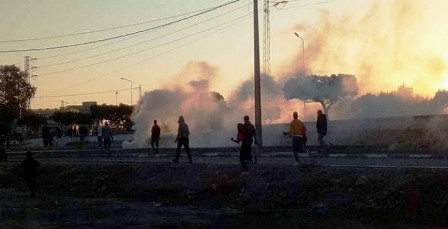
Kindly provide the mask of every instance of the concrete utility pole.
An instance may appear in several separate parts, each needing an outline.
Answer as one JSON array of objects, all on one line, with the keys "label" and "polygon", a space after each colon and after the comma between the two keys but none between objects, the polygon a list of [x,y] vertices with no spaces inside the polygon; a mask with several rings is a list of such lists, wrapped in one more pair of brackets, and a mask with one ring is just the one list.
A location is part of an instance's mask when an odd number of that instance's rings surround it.
[{"label": "concrete utility pole", "polygon": [[258,12],[258,0],[254,0],[254,10],[253,8],[254,14],[254,88],[255,96],[254,94],[255,104],[255,127],[257,132],[258,142],[263,147],[262,140],[262,129],[261,106],[261,100],[260,77],[260,68],[259,45],[259,35]]}]

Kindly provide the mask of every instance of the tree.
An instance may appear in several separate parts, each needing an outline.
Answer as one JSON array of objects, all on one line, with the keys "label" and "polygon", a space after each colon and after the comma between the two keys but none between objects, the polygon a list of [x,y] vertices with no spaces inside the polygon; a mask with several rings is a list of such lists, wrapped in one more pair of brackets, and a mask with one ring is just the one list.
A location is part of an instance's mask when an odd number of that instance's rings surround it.
[{"label": "tree", "polygon": [[2,119],[2,121],[10,124],[15,119],[19,119],[20,113],[25,111],[28,102],[35,94],[36,88],[31,86],[31,84],[27,82],[27,74],[14,65],[5,65],[0,67],[0,104],[2,111],[0,115]]},{"label": "tree", "polygon": [[67,112],[56,112],[52,115],[52,119],[57,122],[66,125],[68,125],[76,123],[77,124],[91,124],[93,121],[90,114],[83,113]]},{"label": "tree", "polygon": [[448,105],[448,91],[444,90],[438,90],[432,100],[436,105],[440,106],[440,111],[442,112],[447,109]]},{"label": "tree", "polygon": [[29,111],[28,111],[23,114],[22,113],[22,118],[18,120],[17,124],[20,125],[24,125],[32,129],[33,131],[38,132],[39,130],[40,125],[44,124],[47,120],[46,118],[42,116]]},{"label": "tree", "polygon": [[307,103],[317,102],[321,104],[325,114],[328,114],[329,108],[343,98],[349,96],[353,96],[357,95],[358,88],[355,77],[354,75],[340,74],[336,75],[334,74],[330,76],[311,75],[306,77],[300,76],[289,79],[285,84],[283,90],[285,98],[289,100],[294,99],[298,99]]}]

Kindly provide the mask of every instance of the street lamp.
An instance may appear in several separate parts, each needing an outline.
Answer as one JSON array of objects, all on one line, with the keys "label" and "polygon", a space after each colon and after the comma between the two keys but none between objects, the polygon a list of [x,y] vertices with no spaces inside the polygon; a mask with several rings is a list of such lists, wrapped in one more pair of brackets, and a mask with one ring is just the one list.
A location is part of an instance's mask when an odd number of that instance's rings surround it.
[{"label": "street lamp", "polygon": [[[304,46],[304,39],[296,32],[294,32],[295,35],[302,40],[302,61],[303,75],[305,78],[305,63]],[[306,104],[304,100],[303,102],[303,121],[305,118],[306,108]]]},{"label": "street lamp", "polygon": [[302,63],[303,71],[303,75],[305,75],[305,63],[304,48],[304,40],[298,33],[294,32],[295,35],[302,40]]},{"label": "street lamp", "polygon": [[133,85],[133,81],[123,77],[120,78],[120,79],[128,81],[131,83],[131,106],[133,105],[133,98],[132,97],[133,97],[132,93]]}]

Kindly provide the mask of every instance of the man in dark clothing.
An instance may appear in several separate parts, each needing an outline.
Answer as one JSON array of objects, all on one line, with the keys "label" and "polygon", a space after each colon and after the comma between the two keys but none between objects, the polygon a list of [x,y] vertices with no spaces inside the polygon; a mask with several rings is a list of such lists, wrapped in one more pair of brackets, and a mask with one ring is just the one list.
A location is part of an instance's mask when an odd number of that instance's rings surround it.
[{"label": "man in dark clothing", "polygon": [[0,162],[3,161],[7,162],[7,154],[5,148],[6,143],[5,141],[6,137],[4,136],[0,136]]},{"label": "man in dark clothing", "polygon": [[[157,120],[154,120],[154,124],[151,130],[151,144],[153,151],[153,152],[158,153],[159,151],[159,144],[160,132],[161,132],[160,128],[157,124]],[[155,145],[157,147],[154,147],[154,143]]]},{"label": "man in dark clothing", "polygon": [[240,153],[240,161],[243,172],[248,172],[248,167],[246,163],[246,161],[248,161],[252,162],[252,152],[251,154],[253,140],[255,140],[255,144],[258,145],[256,132],[255,129],[254,125],[249,121],[249,116],[245,115],[247,116],[244,116],[244,121],[242,129],[243,129],[242,134]]},{"label": "man in dark clothing", "polygon": [[326,136],[327,132],[327,116],[324,114],[323,114],[321,110],[318,110],[316,126],[317,131],[318,135],[318,141],[321,148],[325,147],[326,145],[323,139]]},{"label": "man in dark clothing", "polygon": [[7,154],[5,149],[2,144],[1,146],[0,144],[0,162],[5,161],[3,162],[7,162]]},{"label": "man in dark clothing", "polygon": [[51,136],[50,127],[45,125],[45,126],[42,127],[42,133],[41,133],[44,146],[45,147],[46,147],[53,143],[51,141],[50,143]]},{"label": "man in dark clothing", "polygon": [[36,180],[38,169],[40,166],[37,160],[35,160],[32,156],[31,151],[27,151],[26,153],[26,157],[22,163],[21,166],[23,170],[28,188],[31,194],[31,198],[36,196],[35,191],[37,184]]},{"label": "man in dark clothing", "polygon": [[108,123],[106,121],[105,125],[102,130],[102,134],[104,143],[104,147],[110,157],[110,151],[111,141],[113,140],[113,136],[112,131],[110,128]]},{"label": "man in dark clothing", "polygon": [[172,161],[177,164],[179,161],[181,148],[183,144],[189,160],[189,163],[192,163],[192,157],[190,152],[189,143],[189,130],[188,126],[185,122],[183,116],[180,116],[178,120],[179,125],[178,129],[178,133],[175,141],[177,144],[176,154],[176,158]]}]

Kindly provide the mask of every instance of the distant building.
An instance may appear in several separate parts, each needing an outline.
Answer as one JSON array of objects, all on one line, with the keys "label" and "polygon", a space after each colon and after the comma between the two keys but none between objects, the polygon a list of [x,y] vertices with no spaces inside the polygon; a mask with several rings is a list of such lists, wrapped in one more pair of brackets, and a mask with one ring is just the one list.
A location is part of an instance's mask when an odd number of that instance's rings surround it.
[{"label": "distant building", "polygon": [[44,117],[48,118],[52,116],[55,112],[65,112],[84,113],[90,113],[90,107],[94,105],[98,105],[96,101],[85,101],[87,102],[82,102],[82,105],[69,105],[64,107],[52,109],[47,108],[45,109],[32,109],[33,112]]}]

